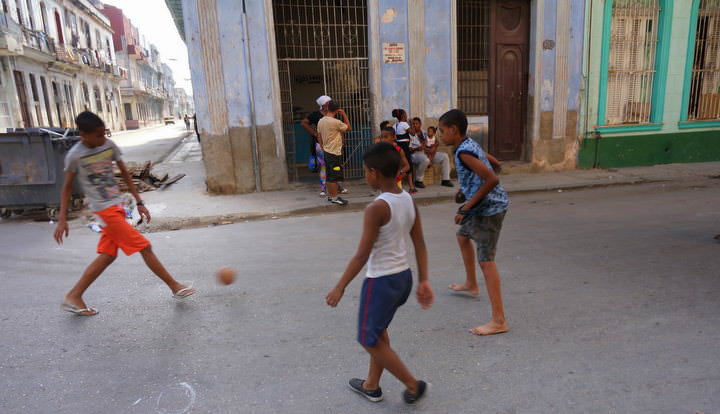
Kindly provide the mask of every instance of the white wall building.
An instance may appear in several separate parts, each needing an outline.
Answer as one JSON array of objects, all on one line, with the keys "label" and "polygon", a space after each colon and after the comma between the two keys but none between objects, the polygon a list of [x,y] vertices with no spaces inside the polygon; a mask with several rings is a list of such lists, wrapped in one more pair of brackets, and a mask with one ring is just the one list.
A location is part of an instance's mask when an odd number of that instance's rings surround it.
[{"label": "white wall building", "polygon": [[103,118],[109,128],[115,130],[124,129],[122,107],[120,101],[119,85],[123,71],[117,64],[112,43],[112,31],[109,19],[89,0],[64,1],[60,0],[2,0],[0,14],[0,129],[18,127],[73,127],[76,114],[85,110],[93,111]]}]

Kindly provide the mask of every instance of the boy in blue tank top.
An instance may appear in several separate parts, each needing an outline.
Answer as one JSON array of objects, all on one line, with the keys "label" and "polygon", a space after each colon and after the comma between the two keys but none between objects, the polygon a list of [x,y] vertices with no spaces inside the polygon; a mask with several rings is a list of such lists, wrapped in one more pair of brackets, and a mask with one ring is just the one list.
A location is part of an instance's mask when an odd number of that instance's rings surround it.
[{"label": "boy in blue tank top", "polygon": [[[439,120],[442,139],[446,145],[455,146],[455,160],[460,190],[459,197],[467,201],[456,212],[455,221],[460,227],[457,233],[457,238],[466,271],[466,283],[462,285],[450,284],[449,289],[458,292],[464,291],[474,295],[479,293],[475,267],[476,255],[484,277],[492,308],[492,321],[469,330],[475,335],[489,335],[507,332],[508,326],[505,318],[502,300],[499,274],[495,261],[496,249],[504,217],[509,204],[507,195],[494,171],[500,165],[495,158],[485,153],[477,142],[466,136],[468,122],[465,114],[455,108],[442,115]],[[472,241],[476,243],[476,253],[473,249]]]},{"label": "boy in blue tank top", "polygon": [[367,274],[362,286],[358,324],[358,341],[371,356],[367,379],[352,378],[349,382],[350,389],[374,402],[382,401],[383,395],[379,384],[382,373],[386,369],[407,386],[403,394],[403,400],[408,404],[414,404],[426,395],[428,384],[415,378],[390,346],[387,329],[397,309],[405,303],[411,292],[412,276],[407,256],[405,237],[409,233],[415,248],[419,276],[418,280],[417,299],[423,309],[429,308],[432,304],[434,296],[427,277],[427,253],[418,211],[410,195],[396,186],[396,179],[401,163],[401,156],[392,144],[383,142],[372,145],[363,154],[365,175],[370,187],[382,192],[365,210],[363,230],[359,246],[338,283],[326,296],[326,303],[335,308],[341,299],[347,286],[367,263]]}]

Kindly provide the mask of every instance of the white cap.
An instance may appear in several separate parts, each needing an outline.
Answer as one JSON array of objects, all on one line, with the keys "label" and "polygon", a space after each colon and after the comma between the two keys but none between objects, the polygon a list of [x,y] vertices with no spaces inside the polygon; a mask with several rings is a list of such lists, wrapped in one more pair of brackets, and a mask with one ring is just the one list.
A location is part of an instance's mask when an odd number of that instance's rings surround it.
[{"label": "white cap", "polygon": [[330,101],[332,100],[331,97],[330,97],[326,95],[323,95],[318,98],[317,98],[316,102],[319,106],[321,110],[322,108],[322,107]]}]

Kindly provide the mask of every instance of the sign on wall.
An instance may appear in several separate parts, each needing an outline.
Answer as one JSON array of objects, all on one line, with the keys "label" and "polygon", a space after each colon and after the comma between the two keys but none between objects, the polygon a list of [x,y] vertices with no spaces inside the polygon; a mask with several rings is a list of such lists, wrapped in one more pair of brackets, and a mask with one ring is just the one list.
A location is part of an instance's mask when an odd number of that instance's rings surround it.
[{"label": "sign on wall", "polygon": [[383,43],[383,59],[384,63],[405,63],[405,43]]}]

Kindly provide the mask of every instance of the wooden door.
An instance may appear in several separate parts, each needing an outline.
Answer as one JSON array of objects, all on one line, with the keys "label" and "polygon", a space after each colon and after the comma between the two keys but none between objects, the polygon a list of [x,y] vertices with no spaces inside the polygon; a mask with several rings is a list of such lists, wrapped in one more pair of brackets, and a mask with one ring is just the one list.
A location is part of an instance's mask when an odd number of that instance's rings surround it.
[{"label": "wooden door", "polygon": [[489,152],[501,160],[519,160],[524,157],[526,124],[528,69],[529,17],[529,0],[494,0],[492,7],[492,19],[491,78],[492,92],[490,110],[490,131]]},{"label": "wooden door", "polygon": [[23,73],[18,71],[14,71],[14,76],[17,93],[21,112],[24,125],[22,126],[25,128],[31,127],[30,114],[29,114],[27,98],[25,82],[24,83]]}]

